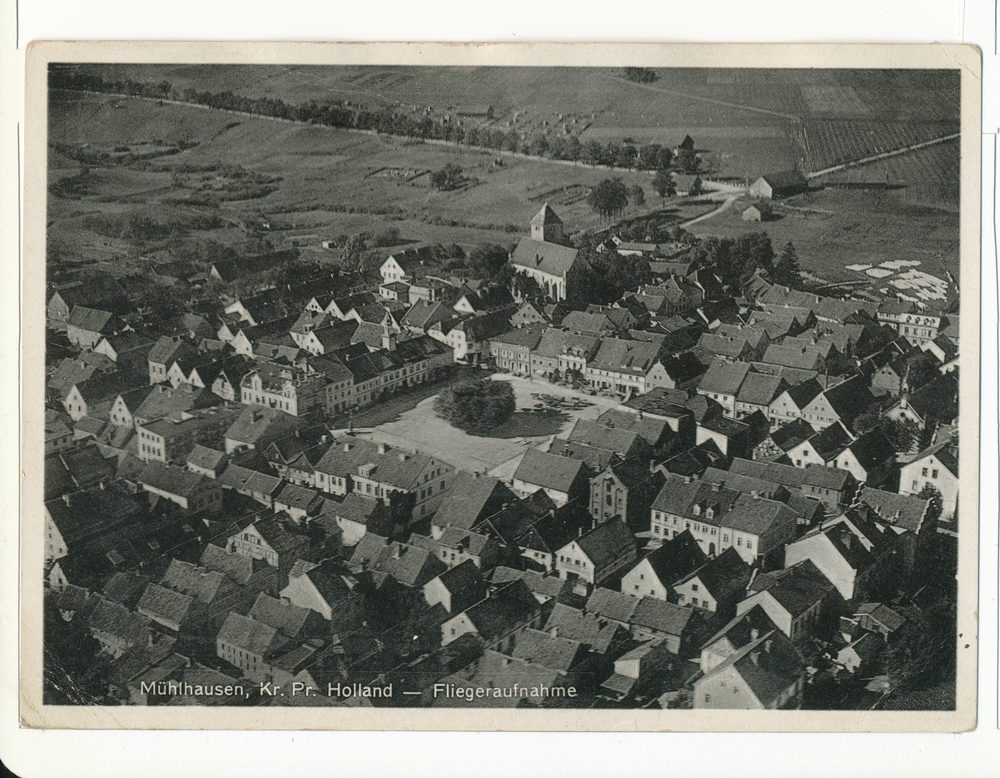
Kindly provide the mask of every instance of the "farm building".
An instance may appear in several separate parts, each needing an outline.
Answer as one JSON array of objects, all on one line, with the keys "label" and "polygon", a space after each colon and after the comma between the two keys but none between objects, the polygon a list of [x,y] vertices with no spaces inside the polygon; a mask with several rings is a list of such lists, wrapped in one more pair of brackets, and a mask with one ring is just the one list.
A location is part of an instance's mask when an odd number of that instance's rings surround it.
[{"label": "farm building", "polygon": [[793,170],[777,173],[767,174],[757,179],[750,187],[750,194],[756,198],[771,199],[778,197],[786,197],[806,191],[808,187],[808,182],[801,172]]},{"label": "farm building", "polygon": [[762,215],[760,210],[754,206],[750,206],[742,212],[742,220],[749,222],[758,222],[762,221]]}]

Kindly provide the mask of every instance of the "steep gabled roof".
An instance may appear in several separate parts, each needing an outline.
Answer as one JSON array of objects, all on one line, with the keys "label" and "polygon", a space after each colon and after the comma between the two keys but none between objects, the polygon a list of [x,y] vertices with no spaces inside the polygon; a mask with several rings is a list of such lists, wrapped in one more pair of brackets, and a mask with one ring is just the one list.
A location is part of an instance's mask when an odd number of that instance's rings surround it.
[{"label": "steep gabled roof", "polygon": [[474,626],[478,634],[486,641],[505,635],[539,613],[540,605],[526,584],[521,580],[515,580],[497,587],[489,596],[467,609],[464,614]]},{"label": "steep gabled roof", "polygon": [[648,562],[662,584],[668,587],[702,565],[707,561],[707,557],[689,530],[684,530],[666,542],[658,548],[648,553],[642,560]]},{"label": "steep gabled roof", "polygon": [[676,585],[680,585],[696,577],[717,602],[723,603],[739,598],[739,594],[744,590],[752,570],[741,557],[734,547],[729,547],[718,556],[711,559],[699,568],[690,573]]},{"label": "steep gabled roof", "polygon": [[596,587],[588,599],[585,606],[585,612],[626,624],[631,624],[632,617],[640,602],[638,598],[601,587]]},{"label": "steep gabled roof", "polygon": [[732,363],[716,360],[712,364],[699,383],[698,390],[701,392],[736,395],[751,369],[751,364],[742,362]]},{"label": "steep gabled roof", "polygon": [[525,660],[533,664],[561,672],[568,672],[580,662],[586,650],[580,641],[529,628],[519,636],[512,653],[513,658]]},{"label": "steep gabled roof", "polygon": [[580,642],[595,654],[605,654],[622,631],[620,625],[608,621],[597,614],[579,610],[561,603],[556,603],[544,629],[551,634],[554,629],[556,634]]},{"label": "steep gabled roof", "polygon": [[751,586],[753,592],[766,591],[784,608],[791,614],[793,618],[803,613],[835,590],[834,586],[811,560],[806,559],[788,568],[756,576]]},{"label": "steep gabled roof", "polygon": [[231,611],[227,616],[217,637],[217,642],[232,645],[254,656],[261,656],[266,660],[289,645],[289,640],[280,634],[278,630],[267,624]]},{"label": "steep gabled roof", "polygon": [[544,453],[534,448],[528,448],[514,475],[515,479],[531,484],[561,492],[568,492],[579,477],[584,466],[583,461]]},{"label": "steep gabled roof", "polygon": [[636,541],[626,524],[616,519],[611,519],[600,524],[592,530],[583,534],[574,541],[581,548],[597,569],[635,551],[637,547]]},{"label": "steep gabled roof", "polygon": [[536,270],[555,276],[564,277],[576,261],[579,252],[575,249],[543,241],[538,241],[528,237],[523,237],[519,242],[511,256],[511,263],[517,267]]}]

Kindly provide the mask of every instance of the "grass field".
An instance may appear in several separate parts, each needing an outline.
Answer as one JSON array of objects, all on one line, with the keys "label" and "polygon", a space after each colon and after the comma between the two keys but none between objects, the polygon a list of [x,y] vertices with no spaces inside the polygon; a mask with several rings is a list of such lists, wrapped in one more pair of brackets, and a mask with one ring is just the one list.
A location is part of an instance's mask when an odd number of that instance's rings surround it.
[{"label": "grass field", "polygon": [[[504,155],[498,168],[495,154],[452,146],[282,122],[154,101],[59,93],[50,112],[50,141],[66,145],[50,155],[49,182],[77,175],[81,153],[108,152],[108,164],[92,167],[92,179],[79,199],[50,198],[49,255],[67,263],[119,263],[140,259],[145,250],[165,249],[182,257],[191,237],[236,244],[248,237],[243,225],[265,214],[277,229],[269,237],[280,248],[296,235],[306,256],[328,259],[338,254],[320,249],[320,241],[363,231],[399,228],[403,241],[510,245],[527,232],[527,222],[546,200],[556,208],[570,233],[605,226],[585,203],[588,189],[610,175],[610,171]],[[806,170],[948,133],[957,115],[957,98],[950,78],[922,72],[670,70],[650,85],[627,82],[618,69],[499,69],[139,66],[93,66],[107,77],[167,79],[177,92],[189,88],[276,97],[294,105],[312,99],[429,109],[435,115],[463,106],[493,104],[498,112],[497,127],[513,121],[518,129],[564,126],[585,139],[625,138],[673,144],[689,133],[715,175],[751,180],[763,173],[798,166]],[[828,177],[831,189],[792,200],[782,219],[764,225],[778,246],[793,239],[805,270],[836,280],[844,264],[927,254],[948,265],[957,254],[957,218],[911,208],[921,204],[956,211],[958,196],[957,144],[946,144]],[[141,210],[192,215],[219,213],[223,225],[137,251],[127,240],[92,233],[84,226],[89,216]],[[229,164],[276,182],[267,196],[203,205],[206,192],[223,190],[227,183],[208,171]],[[437,170],[451,161],[464,169],[466,185],[449,193],[432,190],[426,175],[405,182],[370,174],[384,166]],[[694,226],[697,235],[729,235],[755,228],[739,220],[739,207]],[[115,148],[145,149],[176,146],[178,153],[125,167],[116,161]],[[661,209],[647,172],[619,173],[628,185],[643,185],[647,203],[638,215]],[[700,214],[681,200],[672,200],[666,214],[680,223]],[[856,188],[881,183],[884,192]],[[796,207],[818,210],[810,216],[792,209]]]},{"label": "grass field", "polygon": [[829,282],[857,280],[858,276],[844,267],[850,263],[874,264],[897,259],[920,260],[920,270],[942,277],[946,268],[958,277],[959,268],[958,213],[902,203],[895,192],[829,188],[794,197],[777,205],[778,219],[762,223],[743,222],[740,214],[751,201],[747,200],[736,203],[729,211],[692,226],[691,231],[700,236],[734,237],[752,231],[767,231],[777,254],[789,240],[795,245],[802,269]]}]

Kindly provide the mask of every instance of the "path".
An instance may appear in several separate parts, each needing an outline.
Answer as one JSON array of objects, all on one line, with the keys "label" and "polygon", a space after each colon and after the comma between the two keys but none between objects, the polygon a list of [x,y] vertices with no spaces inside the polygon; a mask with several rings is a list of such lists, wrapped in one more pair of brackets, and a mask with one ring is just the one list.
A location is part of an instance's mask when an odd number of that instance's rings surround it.
[{"label": "path", "polygon": [[852,161],[807,174],[806,178],[811,179],[859,165],[865,164],[900,155],[959,138],[961,137],[960,132],[950,135],[911,145],[907,147]]},{"label": "path", "polygon": [[714,217],[728,210],[743,194],[730,194],[725,200],[721,206],[715,210],[687,222],[680,225],[680,229],[686,229],[697,223]]}]

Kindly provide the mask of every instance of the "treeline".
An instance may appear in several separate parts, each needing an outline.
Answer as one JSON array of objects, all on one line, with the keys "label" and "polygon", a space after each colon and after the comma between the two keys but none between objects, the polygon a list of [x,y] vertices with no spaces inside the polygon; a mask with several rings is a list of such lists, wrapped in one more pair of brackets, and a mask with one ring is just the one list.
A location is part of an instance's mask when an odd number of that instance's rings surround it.
[{"label": "treeline", "polygon": [[619,141],[582,140],[575,135],[538,132],[528,133],[513,127],[508,129],[465,126],[454,120],[436,119],[421,113],[406,114],[388,109],[375,110],[334,101],[322,105],[312,101],[299,105],[290,105],[279,98],[243,96],[228,91],[219,93],[189,89],[178,91],[169,82],[145,83],[129,79],[113,81],[66,66],[52,65],[49,74],[49,88],[119,94],[157,99],[168,99],[202,105],[211,108],[345,129],[355,129],[424,140],[433,140],[500,151],[505,151],[593,165],[645,170],[667,169],[675,161],[672,150],[659,144],[638,144],[630,139]]}]

